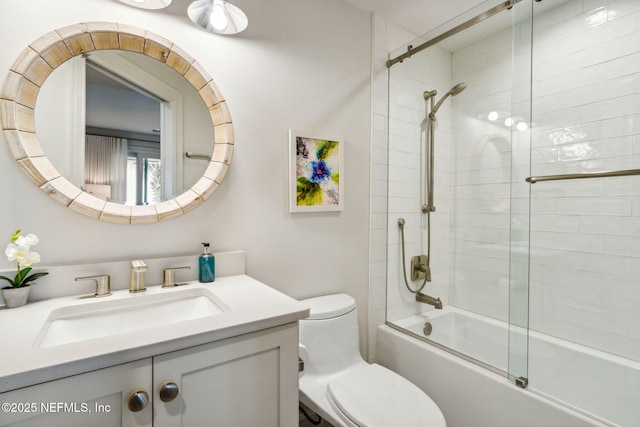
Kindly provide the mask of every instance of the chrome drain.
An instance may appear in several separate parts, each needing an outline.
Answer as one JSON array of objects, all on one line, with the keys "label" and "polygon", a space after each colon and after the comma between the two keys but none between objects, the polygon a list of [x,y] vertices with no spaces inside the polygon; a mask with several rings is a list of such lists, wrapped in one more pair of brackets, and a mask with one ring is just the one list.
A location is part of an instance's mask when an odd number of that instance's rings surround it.
[{"label": "chrome drain", "polygon": [[429,335],[432,333],[432,329],[433,329],[432,325],[430,322],[426,322],[423,327],[423,331],[424,335],[428,336]]}]

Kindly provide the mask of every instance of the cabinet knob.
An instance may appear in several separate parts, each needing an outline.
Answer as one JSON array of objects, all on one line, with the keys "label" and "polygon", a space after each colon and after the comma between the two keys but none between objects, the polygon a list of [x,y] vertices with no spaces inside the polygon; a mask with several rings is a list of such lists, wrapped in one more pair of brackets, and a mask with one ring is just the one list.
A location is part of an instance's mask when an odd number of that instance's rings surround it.
[{"label": "cabinet knob", "polygon": [[143,390],[137,390],[132,392],[128,400],[128,407],[131,411],[136,412],[143,410],[147,406],[149,402],[149,396],[147,392]]},{"label": "cabinet knob", "polygon": [[169,402],[175,399],[179,393],[179,389],[177,384],[173,382],[165,382],[161,387],[159,393],[160,399],[164,402]]}]

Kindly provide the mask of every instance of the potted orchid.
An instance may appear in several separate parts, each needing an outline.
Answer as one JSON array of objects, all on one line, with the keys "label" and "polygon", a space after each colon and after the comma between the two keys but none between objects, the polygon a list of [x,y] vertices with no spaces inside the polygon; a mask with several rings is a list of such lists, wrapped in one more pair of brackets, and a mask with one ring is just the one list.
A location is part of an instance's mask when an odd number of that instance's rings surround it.
[{"label": "potted orchid", "polygon": [[9,261],[16,261],[17,265],[17,273],[14,278],[4,276],[0,276],[0,279],[8,281],[11,286],[7,287],[1,289],[3,299],[7,307],[16,307],[26,304],[29,290],[29,285],[35,280],[49,273],[45,272],[31,273],[33,264],[40,262],[40,254],[31,250],[31,247],[37,244],[39,240],[37,236],[33,234],[21,235],[21,230],[17,229],[6,248],[5,253]]}]

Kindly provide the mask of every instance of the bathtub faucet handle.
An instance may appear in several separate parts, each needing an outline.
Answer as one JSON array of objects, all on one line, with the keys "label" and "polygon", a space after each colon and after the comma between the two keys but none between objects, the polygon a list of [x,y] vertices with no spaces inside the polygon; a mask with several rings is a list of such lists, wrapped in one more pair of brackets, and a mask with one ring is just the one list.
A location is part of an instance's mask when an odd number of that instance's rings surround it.
[{"label": "bathtub faucet handle", "polygon": [[419,255],[417,256],[413,256],[411,260],[411,279],[413,281],[426,279],[426,281],[431,282],[431,273],[429,259],[426,255]]}]

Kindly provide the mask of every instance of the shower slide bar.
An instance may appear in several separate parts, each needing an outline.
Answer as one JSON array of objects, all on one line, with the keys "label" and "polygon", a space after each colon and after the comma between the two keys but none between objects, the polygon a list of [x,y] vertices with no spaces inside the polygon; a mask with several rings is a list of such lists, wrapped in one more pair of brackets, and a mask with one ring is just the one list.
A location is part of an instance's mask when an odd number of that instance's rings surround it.
[{"label": "shower slide bar", "polygon": [[414,48],[411,44],[407,48],[407,52],[395,58],[387,60],[386,65],[388,69],[395,64],[401,62],[415,54],[448,38],[480,22],[497,14],[498,13],[511,8],[522,0],[508,0],[472,18],[434,38]]},{"label": "shower slide bar", "polygon": [[595,178],[610,177],[633,176],[640,175],[640,169],[633,169],[629,170],[622,170],[606,172],[581,173],[573,174],[552,175],[538,176],[531,176],[525,179],[525,181],[531,184],[544,181],[566,180],[579,179],[584,179]]}]

